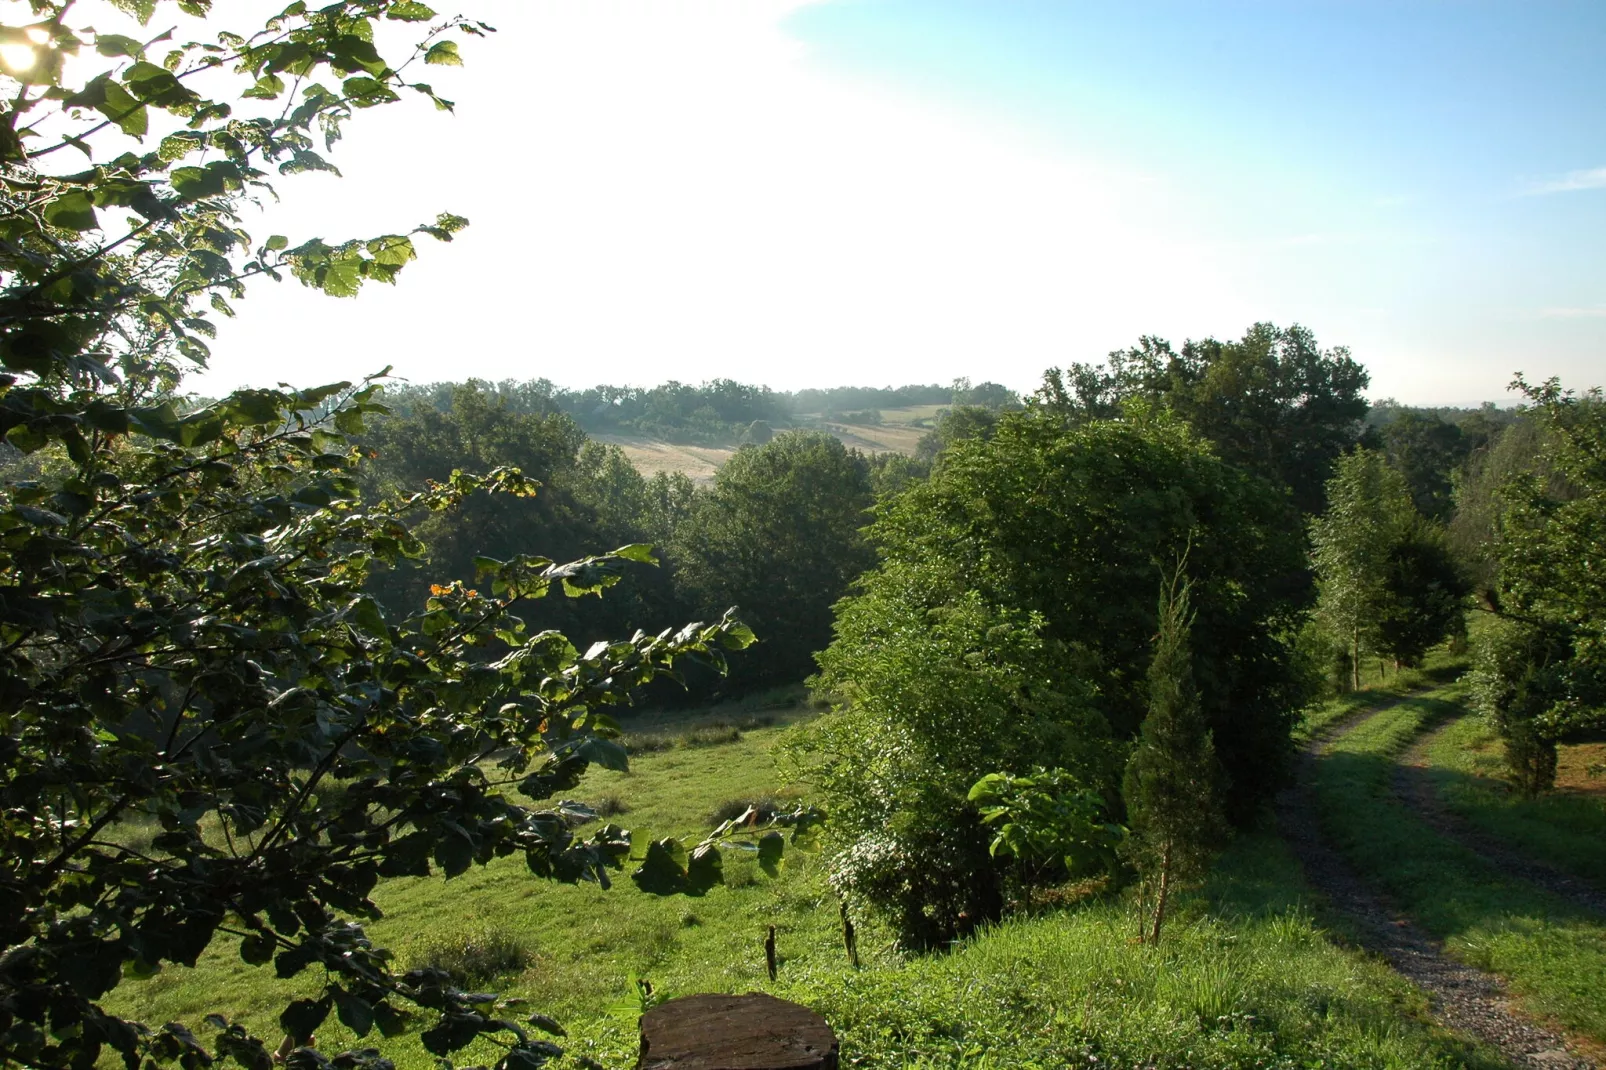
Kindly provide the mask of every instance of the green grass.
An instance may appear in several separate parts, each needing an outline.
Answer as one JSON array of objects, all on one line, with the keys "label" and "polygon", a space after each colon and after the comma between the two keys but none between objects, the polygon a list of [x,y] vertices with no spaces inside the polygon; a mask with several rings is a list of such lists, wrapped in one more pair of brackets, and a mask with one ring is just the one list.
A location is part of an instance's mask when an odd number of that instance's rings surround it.
[{"label": "green grass", "polygon": [[[860,927],[861,970],[850,969],[841,947],[836,904],[817,856],[791,853],[779,878],[771,880],[740,857],[727,862],[728,884],[698,898],[651,899],[622,880],[612,891],[549,884],[532,878],[515,859],[501,860],[453,879],[399,879],[382,884],[375,897],[387,915],[369,929],[405,966],[436,960],[470,973],[475,985],[523,1002],[507,1009],[511,1018],[539,1009],[569,1026],[568,1050],[619,1067],[633,1062],[636,1040],[631,976],[648,977],[660,994],[764,990],[819,1008],[840,1033],[846,1066],[940,1066],[1442,1067],[1495,1064],[1425,1023],[1422,997],[1384,966],[1332,944],[1302,904],[1297,868],[1278,839],[1258,834],[1240,840],[1222,861],[1207,888],[1182,900],[1161,949],[1132,945],[1135,921],[1129,905],[1115,898],[1007,921],[946,954],[904,959],[873,923]],[[572,795],[587,802],[611,798],[624,808],[639,846],[660,835],[700,836],[721,808],[796,792],[782,784],[770,755],[785,726],[744,727],[728,742],[642,752],[629,773],[592,771]],[[126,983],[107,1001],[114,1010],[158,1022],[178,1019],[199,1027],[202,1015],[219,1010],[276,1041],[276,1013],[289,999],[315,993],[323,979],[309,974],[285,982],[240,961],[231,940],[211,947],[194,970],[171,967],[149,981]],[[410,1036],[381,1044],[402,1070],[433,1070],[434,1062]],[[761,941],[769,925],[777,927],[781,977],[772,984],[765,974]],[[357,1039],[332,1019],[319,1032],[319,1047],[330,1053],[358,1044]],[[652,730],[689,733],[729,712],[664,719]],[[457,1055],[459,1065],[494,1061],[496,1050],[483,1042]],[[778,711],[778,722],[805,712]]]},{"label": "green grass", "polygon": [[1429,932],[1443,940],[1448,951],[1462,960],[1504,975],[1529,1009],[1606,1043],[1606,928],[1602,922],[1481,860],[1475,853],[1434,832],[1392,794],[1395,759],[1422,730],[1463,713],[1464,688],[1458,684],[1407,699],[1364,722],[1328,747],[1317,765],[1314,784],[1325,829],[1358,867],[1382,887]]},{"label": "green grass", "polygon": [[1528,800],[1512,790],[1503,778],[1504,769],[1498,736],[1484,718],[1469,713],[1450,724],[1425,748],[1428,767],[1435,789],[1447,808],[1481,833],[1503,841],[1516,850],[1606,888],[1606,797],[1555,793]]}]

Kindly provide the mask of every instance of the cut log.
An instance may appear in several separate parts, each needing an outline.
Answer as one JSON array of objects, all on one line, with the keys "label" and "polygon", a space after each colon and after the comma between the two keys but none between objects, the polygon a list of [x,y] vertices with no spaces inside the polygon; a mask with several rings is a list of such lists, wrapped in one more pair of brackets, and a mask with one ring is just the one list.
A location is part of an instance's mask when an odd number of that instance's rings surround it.
[{"label": "cut log", "polygon": [[695,995],[671,1000],[649,1010],[640,1020],[640,1052],[635,1070],[838,1070],[838,1041],[825,1019],[806,1007],[760,993],[742,995]]}]

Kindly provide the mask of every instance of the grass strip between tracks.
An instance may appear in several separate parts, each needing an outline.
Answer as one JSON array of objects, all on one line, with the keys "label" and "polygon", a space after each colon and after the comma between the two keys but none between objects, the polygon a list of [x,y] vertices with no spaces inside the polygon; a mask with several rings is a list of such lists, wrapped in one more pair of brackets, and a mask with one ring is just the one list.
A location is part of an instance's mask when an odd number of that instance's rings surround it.
[{"label": "grass strip between tracks", "polygon": [[1526,1008],[1598,1043],[1606,1043],[1606,919],[1592,916],[1494,867],[1469,849],[1435,832],[1393,793],[1395,761],[1422,731],[1464,713],[1465,686],[1453,684],[1405,699],[1362,722],[1324,748],[1317,762],[1313,785],[1324,831],[1365,877],[1373,881],[1457,958],[1505,977]]}]

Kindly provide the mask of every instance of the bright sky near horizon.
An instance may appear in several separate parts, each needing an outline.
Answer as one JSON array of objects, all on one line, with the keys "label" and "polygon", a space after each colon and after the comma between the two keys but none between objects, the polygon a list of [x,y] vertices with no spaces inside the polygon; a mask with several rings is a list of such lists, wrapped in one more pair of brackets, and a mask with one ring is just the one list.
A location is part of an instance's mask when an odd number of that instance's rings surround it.
[{"label": "bright sky near horizon", "polygon": [[[411,380],[546,377],[568,386],[729,378],[781,388],[989,379],[1030,390],[1047,366],[1099,358],[1146,335],[1235,337],[1256,320],[1308,325],[1325,346],[1345,345],[1372,371],[1372,395],[1423,404],[1501,400],[1514,370],[1580,387],[1606,383],[1606,6],[1586,3],[1066,3],[1049,0],[521,0],[465,5],[501,32],[463,46],[467,67],[429,72],[456,115],[409,102],[358,115],[333,157],[346,175],[289,178],[252,233],[335,239],[402,229],[450,209],[473,223],[451,246],[427,240],[397,285],[338,302],[292,284],[258,284],[215,344],[213,367],[187,386],[212,395],[238,386],[351,378],[389,364]],[[315,341],[292,342],[288,322],[312,327]]]}]

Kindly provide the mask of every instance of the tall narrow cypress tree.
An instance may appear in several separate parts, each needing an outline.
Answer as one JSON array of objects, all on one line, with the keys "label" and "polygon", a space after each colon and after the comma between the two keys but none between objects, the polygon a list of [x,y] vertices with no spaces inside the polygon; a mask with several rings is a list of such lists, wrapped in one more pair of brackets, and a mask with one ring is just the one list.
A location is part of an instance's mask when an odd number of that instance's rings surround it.
[{"label": "tall narrow cypress tree", "polygon": [[1175,884],[1201,875],[1228,833],[1221,807],[1223,776],[1199,703],[1193,677],[1189,641],[1192,619],[1189,603],[1190,584],[1180,563],[1161,587],[1158,632],[1149,675],[1149,708],[1137,746],[1128,763],[1123,785],[1132,837],[1133,858],[1146,880],[1155,882],[1156,903],[1151,925],[1146,919],[1145,941],[1158,943],[1168,901]]}]

